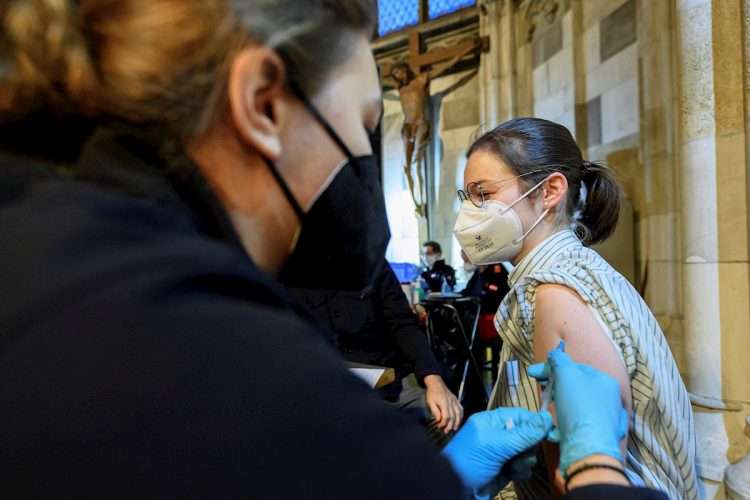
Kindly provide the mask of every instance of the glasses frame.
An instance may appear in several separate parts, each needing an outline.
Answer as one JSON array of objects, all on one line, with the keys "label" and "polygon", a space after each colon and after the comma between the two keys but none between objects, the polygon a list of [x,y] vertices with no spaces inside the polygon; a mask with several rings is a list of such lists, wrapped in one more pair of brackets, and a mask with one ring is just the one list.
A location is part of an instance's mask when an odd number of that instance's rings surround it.
[{"label": "glasses frame", "polygon": [[[469,201],[477,208],[483,208],[485,203],[485,192],[481,190],[482,183],[478,182],[473,182],[466,185],[464,189],[458,189],[456,193],[460,202]],[[506,184],[512,181],[538,173],[545,172],[544,168],[532,171],[506,179],[485,182],[484,185],[501,185]],[[470,193],[474,186],[478,186],[480,190],[479,193],[481,200],[479,204],[478,204],[471,198]]]}]

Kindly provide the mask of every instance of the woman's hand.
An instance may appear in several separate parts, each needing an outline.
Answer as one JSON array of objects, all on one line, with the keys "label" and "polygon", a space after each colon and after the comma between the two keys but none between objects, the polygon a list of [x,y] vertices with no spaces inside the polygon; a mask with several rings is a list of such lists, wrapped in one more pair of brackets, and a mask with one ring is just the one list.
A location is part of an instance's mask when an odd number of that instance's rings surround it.
[{"label": "woman's hand", "polygon": [[424,377],[424,384],[426,388],[426,402],[430,411],[435,419],[438,427],[446,434],[453,431],[458,430],[463,418],[463,409],[456,397],[448,388],[441,377],[435,374]]}]

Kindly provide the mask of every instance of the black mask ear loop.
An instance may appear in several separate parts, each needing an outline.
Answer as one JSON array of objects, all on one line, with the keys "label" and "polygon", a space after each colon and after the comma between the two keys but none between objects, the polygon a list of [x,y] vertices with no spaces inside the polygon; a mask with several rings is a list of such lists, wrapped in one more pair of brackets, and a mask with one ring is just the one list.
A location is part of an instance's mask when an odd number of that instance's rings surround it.
[{"label": "black mask ear loop", "polygon": [[[327,121],[312,104],[296,83],[289,81],[288,84],[295,96],[300,99],[308,111],[324,129],[329,136],[350,161],[357,161],[347,146],[340,138]],[[305,216],[304,212],[285,181],[278,171],[274,163],[270,159],[263,157],[270,170],[274,178],[292,207],[301,224]]]},{"label": "black mask ear loop", "polygon": [[264,156],[264,159],[270,171],[292,208],[301,224],[305,215],[305,214],[301,207],[292,193],[290,189],[278,171],[274,163],[269,159]]},{"label": "black mask ear loop", "polygon": [[289,81],[288,84],[293,93],[300,99],[307,109],[308,111],[325,130],[329,136],[350,161],[356,161],[355,157],[351,152],[346,144],[342,140],[326,119],[321,115],[317,109],[309,100],[305,94],[294,81]]}]

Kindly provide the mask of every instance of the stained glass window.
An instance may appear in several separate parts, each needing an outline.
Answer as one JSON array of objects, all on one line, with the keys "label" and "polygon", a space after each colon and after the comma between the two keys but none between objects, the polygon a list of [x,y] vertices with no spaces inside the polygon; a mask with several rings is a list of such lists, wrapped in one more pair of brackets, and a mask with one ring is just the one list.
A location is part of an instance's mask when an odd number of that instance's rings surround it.
[{"label": "stained glass window", "polygon": [[378,0],[379,17],[378,22],[378,35],[382,36],[431,20],[453,13],[464,8],[474,6],[477,0],[427,0],[426,18],[420,19],[420,4],[422,0]]},{"label": "stained glass window", "polygon": [[464,8],[475,5],[475,0],[429,0],[428,5],[428,18],[431,20],[457,11]]},{"label": "stained glass window", "polygon": [[415,25],[419,23],[419,0],[378,0],[378,8],[379,12],[378,23],[378,34],[381,36]]}]

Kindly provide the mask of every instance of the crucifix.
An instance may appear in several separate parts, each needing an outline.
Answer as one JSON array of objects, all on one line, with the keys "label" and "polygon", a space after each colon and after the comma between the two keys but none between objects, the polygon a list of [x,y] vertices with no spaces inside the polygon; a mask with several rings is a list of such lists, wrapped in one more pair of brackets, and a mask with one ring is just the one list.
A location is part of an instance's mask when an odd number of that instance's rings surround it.
[{"label": "crucifix", "polygon": [[[433,49],[425,52],[421,51],[419,32],[413,32],[409,39],[409,54],[407,60],[392,64],[381,64],[381,75],[393,81],[399,92],[399,97],[404,115],[404,121],[401,133],[405,151],[404,173],[415,205],[415,211],[419,217],[426,217],[426,191],[422,163],[427,146],[429,145],[432,127],[426,112],[426,108],[430,98],[430,82],[448,71],[462,59],[470,54],[481,51],[486,52],[489,47],[489,37],[476,37],[460,42],[454,46]],[[440,93],[441,97],[460,87],[476,75],[474,71]]]}]

